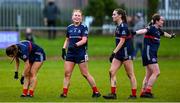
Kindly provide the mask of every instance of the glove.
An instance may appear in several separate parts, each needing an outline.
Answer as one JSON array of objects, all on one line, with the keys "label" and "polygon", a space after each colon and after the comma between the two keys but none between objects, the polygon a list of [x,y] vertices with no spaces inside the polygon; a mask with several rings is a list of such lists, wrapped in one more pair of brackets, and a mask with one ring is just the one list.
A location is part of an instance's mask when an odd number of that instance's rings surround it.
[{"label": "glove", "polygon": [[171,39],[176,37],[176,34],[175,33],[171,34],[170,40]]},{"label": "glove", "polygon": [[136,35],[136,31],[131,31],[131,33],[133,36]]},{"label": "glove", "polygon": [[24,76],[21,76],[20,82],[23,86],[24,82]]},{"label": "glove", "polygon": [[110,63],[112,63],[113,58],[115,57],[115,53],[113,52],[109,58]]},{"label": "glove", "polygon": [[62,55],[61,55],[63,60],[67,59],[66,58],[66,49],[64,48],[62,48]]},{"label": "glove", "polygon": [[16,71],[14,76],[14,80],[15,78],[17,81],[18,77],[18,72]]}]

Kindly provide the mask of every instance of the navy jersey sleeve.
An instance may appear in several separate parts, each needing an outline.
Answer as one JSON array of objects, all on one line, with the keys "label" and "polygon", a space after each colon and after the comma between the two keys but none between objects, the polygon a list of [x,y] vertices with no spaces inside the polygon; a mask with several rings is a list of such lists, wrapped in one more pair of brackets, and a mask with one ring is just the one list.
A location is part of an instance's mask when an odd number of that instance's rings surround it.
[{"label": "navy jersey sleeve", "polygon": [[22,51],[23,52],[22,57],[23,60],[25,61],[29,59],[29,52],[27,48]]},{"label": "navy jersey sleeve", "polygon": [[165,35],[164,34],[164,31],[161,29],[159,29],[160,35],[161,36]]},{"label": "navy jersey sleeve", "polygon": [[147,33],[145,34],[152,34],[150,33],[151,31],[151,26],[148,26],[144,29],[147,29]]},{"label": "navy jersey sleeve", "polygon": [[121,36],[119,37],[126,38],[128,35],[128,27],[126,26],[121,26],[119,29]]},{"label": "navy jersey sleeve", "polygon": [[83,25],[82,36],[83,36],[87,37],[88,35],[88,29],[86,25]]},{"label": "navy jersey sleeve", "polygon": [[25,61],[29,59],[29,52],[28,47],[23,44],[18,44],[20,45],[17,45],[19,49],[18,53],[19,51],[19,56],[18,54],[19,58],[20,58],[24,61]]}]

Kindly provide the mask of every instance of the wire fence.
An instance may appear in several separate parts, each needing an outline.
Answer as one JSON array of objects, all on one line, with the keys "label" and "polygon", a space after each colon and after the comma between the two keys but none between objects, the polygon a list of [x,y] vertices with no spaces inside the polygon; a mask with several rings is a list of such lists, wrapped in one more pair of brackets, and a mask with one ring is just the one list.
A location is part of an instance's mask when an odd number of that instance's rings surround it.
[{"label": "wire fence", "polygon": [[[45,30],[50,29],[44,25],[43,20],[43,8],[44,8],[46,4],[46,0],[0,0],[0,30],[23,30],[28,27],[31,27],[32,29],[39,30]],[[165,17],[166,21],[164,28],[164,29],[179,30],[180,30],[180,0],[159,0],[159,4],[158,11],[161,15]],[[56,3],[61,11],[61,13],[59,17],[61,24],[66,23],[64,24],[69,24],[70,21],[71,23],[71,13],[74,7],[75,8],[83,8],[87,6],[88,0],[55,0]],[[118,4],[122,4],[123,3],[127,9],[127,13],[128,17],[133,17],[137,12],[141,12],[142,13],[144,17],[146,22],[148,22],[147,19],[147,0],[116,0]],[[67,26],[58,25],[58,26],[53,29],[61,30],[65,30]],[[104,25],[101,26],[103,27],[91,27],[90,30],[103,30]],[[113,24],[106,28],[113,28]]]}]

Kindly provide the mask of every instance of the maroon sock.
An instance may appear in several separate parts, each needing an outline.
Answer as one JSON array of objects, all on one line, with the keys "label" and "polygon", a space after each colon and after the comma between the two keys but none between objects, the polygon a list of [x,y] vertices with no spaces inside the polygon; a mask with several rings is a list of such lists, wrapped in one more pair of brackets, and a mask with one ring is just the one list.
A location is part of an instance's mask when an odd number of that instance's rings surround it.
[{"label": "maroon sock", "polygon": [[116,87],[111,87],[111,92],[112,94],[116,94]]},{"label": "maroon sock", "polygon": [[29,89],[23,89],[23,95],[26,96],[27,96],[28,90]]},{"label": "maroon sock", "polygon": [[146,90],[144,90],[146,91],[144,92],[151,93],[152,86],[147,86]]},{"label": "maroon sock", "polygon": [[136,89],[131,89],[132,95],[132,96],[136,96]]},{"label": "maroon sock", "polygon": [[33,90],[29,90],[29,95],[32,96],[34,95],[34,91]]},{"label": "maroon sock", "polygon": [[96,86],[95,86],[92,88],[93,92],[94,93],[98,93],[98,90]]},{"label": "maroon sock", "polygon": [[140,94],[141,95],[143,95],[145,91],[145,88],[142,88]]},{"label": "maroon sock", "polygon": [[63,88],[63,94],[67,95],[68,89],[69,88]]}]

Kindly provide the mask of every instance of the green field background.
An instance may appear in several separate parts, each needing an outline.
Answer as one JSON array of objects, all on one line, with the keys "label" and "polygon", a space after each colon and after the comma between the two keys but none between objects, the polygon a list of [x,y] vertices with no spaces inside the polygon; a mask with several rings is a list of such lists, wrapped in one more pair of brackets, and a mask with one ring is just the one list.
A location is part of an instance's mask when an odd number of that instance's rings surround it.
[{"label": "green field background", "polygon": [[[123,67],[118,71],[117,76],[117,92],[118,100],[106,100],[101,97],[96,99],[91,97],[92,91],[90,87],[87,82],[80,73],[78,66],[75,67],[73,73],[71,81],[69,93],[67,98],[60,98],[59,95],[62,90],[62,85],[64,74],[63,61],[60,57],[61,53],[61,49],[64,41],[63,35],[55,40],[48,40],[44,38],[37,38],[36,43],[42,47],[43,47],[47,55],[47,60],[44,64],[40,70],[38,74],[38,84],[36,89],[34,98],[20,98],[22,87],[20,84],[19,80],[13,80],[14,70],[14,63],[10,65],[10,59],[6,57],[3,50],[0,51],[0,102],[130,102],[138,102],[142,101],[149,102],[159,101],[164,102],[180,102],[180,90],[179,92],[180,84],[180,47],[179,45],[180,37],[173,39],[161,38],[161,44],[158,55],[159,55],[159,62],[161,73],[153,88],[152,92],[153,92],[156,98],[150,99],[145,99],[139,98],[139,95],[142,81],[145,74],[145,70],[141,63],[141,59],[139,56],[134,62],[134,66],[136,77],[137,77],[138,87],[137,93],[138,97],[136,100],[129,100],[127,99],[131,92],[130,87],[130,83]],[[108,72],[110,65],[108,58],[112,51],[114,47],[114,38],[111,36],[91,36],[90,34],[88,43],[89,65],[89,71],[94,77],[96,81],[98,87],[102,95],[110,92],[110,88],[109,77]],[[21,62],[20,67],[20,74],[23,68],[23,62]]]}]

